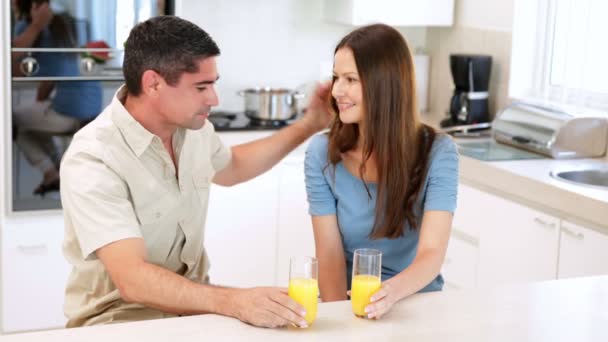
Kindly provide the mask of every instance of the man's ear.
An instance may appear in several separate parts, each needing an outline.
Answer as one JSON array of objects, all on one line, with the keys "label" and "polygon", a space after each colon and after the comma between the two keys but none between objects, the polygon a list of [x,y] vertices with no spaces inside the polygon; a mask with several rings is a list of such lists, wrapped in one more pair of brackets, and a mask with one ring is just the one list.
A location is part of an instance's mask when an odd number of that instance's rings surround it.
[{"label": "man's ear", "polygon": [[164,82],[163,78],[156,71],[152,70],[146,70],[142,75],[142,92],[149,96],[153,97],[157,97],[158,93]]}]

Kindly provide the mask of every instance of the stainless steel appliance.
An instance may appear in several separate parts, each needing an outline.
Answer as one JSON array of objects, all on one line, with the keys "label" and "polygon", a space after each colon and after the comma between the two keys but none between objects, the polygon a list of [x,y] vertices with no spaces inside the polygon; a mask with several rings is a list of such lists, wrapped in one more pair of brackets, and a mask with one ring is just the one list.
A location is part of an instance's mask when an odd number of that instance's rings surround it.
[{"label": "stainless steel appliance", "polygon": [[488,108],[489,84],[492,60],[491,56],[487,55],[453,54],[450,57],[450,68],[454,84],[454,90],[451,100],[447,118],[441,121],[440,126],[445,128],[448,127],[472,125],[479,125],[475,129],[489,128],[486,126],[481,126],[478,124],[490,122]]},{"label": "stainless steel appliance", "polygon": [[514,103],[503,109],[492,123],[494,140],[556,159],[577,158],[587,158],[600,157],[605,154],[608,141],[608,120],[600,117],[578,117],[569,113],[531,104],[519,103]]},{"label": "stainless steel appliance", "polygon": [[276,121],[285,121],[294,118],[298,112],[298,108],[297,101],[303,98],[304,94],[289,89],[281,88],[276,88],[265,87],[261,88],[252,88],[239,91],[238,94],[244,97],[245,103],[245,114],[249,117],[255,120]]},{"label": "stainless steel appliance", "polygon": [[[122,73],[123,44],[132,26],[153,16],[174,13],[175,0],[144,0],[132,1],[106,0],[48,0],[54,19],[45,27],[44,36],[51,39],[40,40],[41,34],[30,44],[19,46],[6,40],[7,52],[0,59],[10,64],[11,78],[3,81],[11,100],[5,116],[10,118],[13,133],[3,137],[3,146],[13,144],[13,149],[7,149],[13,166],[7,173],[9,187],[7,191],[12,197],[7,206],[8,211],[40,210],[61,208],[58,192],[54,188],[48,188],[45,197],[32,195],[40,181],[40,171],[27,162],[16,142],[20,130],[13,116],[26,111],[21,109],[38,102],[41,86],[48,90],[52,84],[53,92],[45,91],[41,98],[57,98],[58,89],[77,89],[85,82],[95,85],[98,90],[93,97],[77,98],[63,103],[99,103],[101,109],[109,103],[115,91],[124,81]],[[6,8],[1,11],[2,32],[12,32],[14,41],[27,26],[32,3],[43,3],[47,0],[2,1]],[[49,154],[54,164],[58,163],[75,130],[61,132],[33,132],[50,142],[47,147],[53,152]],[[86,114],[97,115],[97,111]]]}]

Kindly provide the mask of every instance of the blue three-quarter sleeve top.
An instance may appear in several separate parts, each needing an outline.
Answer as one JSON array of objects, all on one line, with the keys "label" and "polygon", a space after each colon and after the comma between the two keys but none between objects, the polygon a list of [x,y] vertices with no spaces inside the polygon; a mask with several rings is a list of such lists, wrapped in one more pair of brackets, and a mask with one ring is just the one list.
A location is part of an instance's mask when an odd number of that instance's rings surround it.
[{"label": "blue three-quarter sleeve top", "polygon": [[[353,252],[359,248],[372,248],[382,251],[382,281],[387,280],[402,271],[412,263],[416,254],[420,230],[410,230],[406,222],[405,235],[396,239],[379,239],[373,240],[369,238],[375,219],[375,211],[377,191],[377,184],[372,182],[366,184],[372,196],[370,200],[361,179],[350,173],[340,161],[334,168],[328,161],[328,137],[325,133],[313,137],[306,152],[305,163],[305,175],[309,212],[313,216],[336,215],[346,260],[348,288],[350,288],[352,274]],[[450,137],[438,134],[432,146],[427,175],[414,209],[420,223],[424,212],[430,210],[454,212],[457,200],[458,172],[458,153],[454,143]],[[443,285],[443,277],[439,274],[435,279],[419,292],[436,291],[441,290]]]}]

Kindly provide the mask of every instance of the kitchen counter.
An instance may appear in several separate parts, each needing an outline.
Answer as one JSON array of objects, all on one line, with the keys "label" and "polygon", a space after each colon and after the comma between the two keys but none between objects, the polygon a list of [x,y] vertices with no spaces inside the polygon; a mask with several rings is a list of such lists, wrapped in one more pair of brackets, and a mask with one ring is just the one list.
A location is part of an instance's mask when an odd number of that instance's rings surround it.
[{"label": "kitchen counter", "polygon": [[293,341],[468,341],[608,341],[608,276],[550,281],[485,290],[447,291],[414,295],[396,304],[390,313],[378,321],[360,319],[353,316],[348,301],[320,304],[317,320],[310,328],[261,329],[244,324],[234,319],[215,315],[204,315],[101,326],[58,330],[5,336],[0,339],[4,342],[39,341],[57,342],[74,341],[172,341]]},{"label": "kitchen counter", "polygon": [[[603,158],[589,159],[575,159],[559,160],[547,158],[543,159],[504,161],[483,161],[460,155],[460,182],[547,213],[597,230],[608,235],[608,190],[592,187],[574,184],[555,179],[549,175],[551,170],[582,169],[589,167],[608,167],[608,159]],[[274,132],[221,132],[220,137],[225,144],[230,145],[246,142],[267,136]],[[299,161],[303,160],[307,142],[300,146],[286,157],[286,161],[293,160]],[[490,138],[456,139],[456,143],[486,141]]]},{"label": "kitchen counter", "polygon": [[[462,183],[547,213],[599,231],[608,235],[608,189],[603,189],[570,183],[555,179],[549,175],[552,170],[584,169],[588,167],[608,167],[608,156],[591,159],[565,159],[559,160],[547,158],[543,159],[502,161],[483,161],[462,155],[460,155],[460,179]],[[438,123],[444,116],[440,114],[429,112],[422,115],[422,121],[438,129]],[[463,143],[487,141],[492,138],[464,138],[456,139],[456,143]]]},{"label": "kitchen counter", "polygon": [[460,155],[460,178],[461,182],[553,215],[587,226],[608,234],[608,189],[604,189],[569,183],[564,181],[558,180],[550,176],[550,170],[584,169],[590,167],[603,167],[608,166],[608,162],[604,159],[574,159],[566,160],[544,159],[488,162]]}]

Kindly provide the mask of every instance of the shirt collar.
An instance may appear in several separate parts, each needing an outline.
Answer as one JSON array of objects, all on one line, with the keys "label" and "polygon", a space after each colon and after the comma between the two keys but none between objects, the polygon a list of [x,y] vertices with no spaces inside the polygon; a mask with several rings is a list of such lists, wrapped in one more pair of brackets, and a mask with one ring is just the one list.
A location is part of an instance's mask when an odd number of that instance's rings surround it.
[{"label": "shirt collar", "polygon": [[132,151],[139,157],[148,147],[151,143],[155,135],[147,130],[136,120],[132,116],[125,108],[123,102],[126,98],[127,94],[127,89],[125,85],[122,85],[117,91],[113,98],[111,106],[112,110],[112,119],[125,139]]}]

